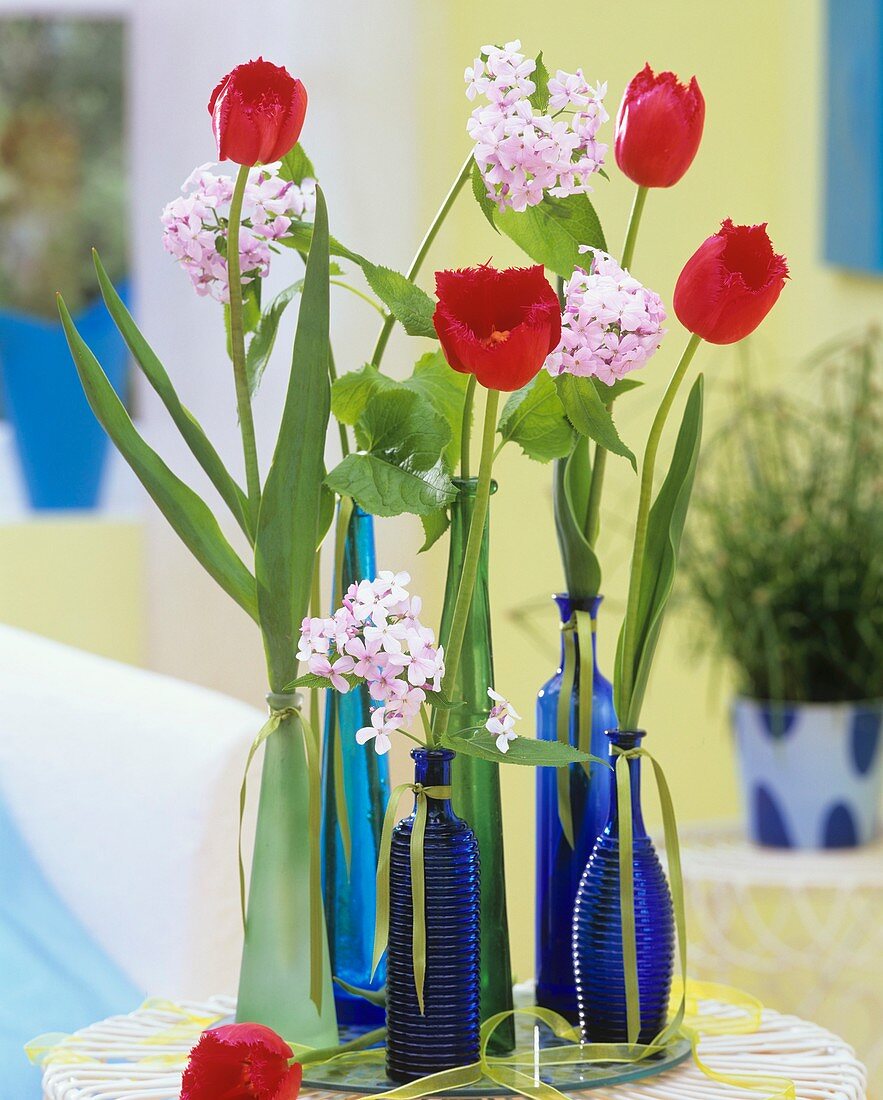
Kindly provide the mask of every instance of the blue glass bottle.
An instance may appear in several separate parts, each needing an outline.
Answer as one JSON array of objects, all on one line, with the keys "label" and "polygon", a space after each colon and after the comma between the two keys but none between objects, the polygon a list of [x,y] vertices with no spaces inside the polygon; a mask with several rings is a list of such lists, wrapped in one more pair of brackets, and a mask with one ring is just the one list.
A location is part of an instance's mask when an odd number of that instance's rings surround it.
[{"label": "blue glass bottle", "polygon": [[[387,964],[387,1073],[394,1082],[407,1082],[432,1073],[477,1061],[479,1054],[480,1008],[480,877],[478,843],[470,827],[454,813],[449,799],[428,798],[424,851],[425,875],[426,967],[424,990],[424,1014],[420,1015],[413,975],[410,842],[416,811],[397,825],[392,838],[390,869],[390,919]],[[428,786],[450,786],[453,751],[442,749],[414,749],[411,754],[415,762],[415,782]]]},{"label": "blue glass bottle", "polygon": [[[360,687],[343,695],[328,691],[323,749],[322,849],[323,855],[323,890],[332,973],[358,989],[380,989],[386,979],[383,963],[373,977],[371,973],[376,905],[375,879],[383,817],[390,793],[388,758],[356,744],[354,734],[360,728],[370,724],[371,704],[366,688]],[[356,505],[346,538],[342,580],[345,587],[356,581],[375,578],[376,568],[373,517]],[[339,1024],[370,1028],[382,1025],[384,1009],[335,985],[335,1000]],[[341,762],[351,838],[351,865],[348,875],[336,799],[337,771]]]},{"label": "blue glass bottle", "polygon": [[[616,789],[612,783],[608,821],[593,850],[578,888],[573,919],[573,957],[581,1028],[586,1041],[618,1043],[628,1041],[620,900],[619,835]],[[650,1042],[666,1024],[674,961],[675,933],[671,896],[664,871],[642,820],[640,789],[640,757],[628,760],[632,805],[634,888],[638,982],[640,993],[641,1042]],[[607,735],[610,741],[610,763],[615,763],[614,745],[623,749],[638,748],[644,736],[643,731],[610,730]]]},{"label": "blue glass bottle", "polygon": [[[569,777],[576,847],[571,848],[562,831],[558,812],[557,773],[553,768],[537,768],[535,963],[537,1003],[557,1012],[576,1023],[578,1013],[571,944],[573,908],[579,882],[596,841],[608,818],[611,772],[601,764],[591,764],[589,777],[582,765],[571,765]],[[593,696],[591,753],[605,760],[609,751],[605,730],[616,726],[612,686],[598,669],[593,631]],[[562,638],[561,660],[554,676],[540,690],[537,701],[537,737],[544,740],[555,740],[564,660],[564,643]],[[595,624],[602,597],[577,599],[562,593],[554,597],[563,623],[568,622],[576,610],[588,612]],[[579,641],[574,637],[577,662],[571,701],[570,742],[576,746],[578,737]]]}]

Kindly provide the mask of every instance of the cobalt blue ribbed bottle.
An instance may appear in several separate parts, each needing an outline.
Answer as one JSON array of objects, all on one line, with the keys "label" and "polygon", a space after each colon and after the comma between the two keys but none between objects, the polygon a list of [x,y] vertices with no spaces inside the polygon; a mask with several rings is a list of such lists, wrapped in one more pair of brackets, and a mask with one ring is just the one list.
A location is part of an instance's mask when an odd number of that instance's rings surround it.
[{"label": "cobalt blue ribbed bottle", "polygon": [[[376,902],[376,870],[383,818],[390,792],[388,759],[356,744],[355,731],[370,724],[371,702],[364,685],[343,695],[328,690],[323,751],[322,845],[323,861],[323,891],[332,973],[358,989],[380,989],[386,980],[384,963],[371,976]],[[356,505],[346,537],[342,579],[344,587],[363,579],[374,579],[376,570],[373,517]],[[334,994],[339,1024],[370,1028],[383,1025],[384,1009],[335,985]],[[341,763],[351,839],[351,864],[347,872],[336,794],[338,768]],[[340,597],[335,592],[333,601],[336,607]]]},{"label": "cobalt blue ribbed bottle", "polygon": [[[558,814],[557,768],[536,768],[536,881],[535,946],[536,1002],[576,1022],[578,1015],[571,942],[574,901],[579,883],[595,843],[606,823],[609,809],[611,772],[601,763],[591,765],[588,777],[582,765],[572,765],[568,768],[576,847],[571,848],[564,835]],[[616,726],[612,686],[598,669],[593,630],[593,703],[590,753],[605,760],[609,749],[605,731]],[[550,741],[557,739],[557,721],[564,660],[564,637],[558,671],[540,690],[537,700],[537,738]],[[554,596],[563,624],[569,622],[575,610],[589,613],[594,627],[602,597],[580,599],[561,594]],[[570,744],[578,744],[579,640],[573,635],[577,659],[570,709]]]},{"label": "cobalt blue ribbed bottle", "polygon": [[[387,1072],[392,1081],[403,1082],[479,1060],[480,1006],[480,871],[477,839],[468,825],[453,812],[450,799],[428,798],[424,851],[425,875],[426,970],[424,989],[424,1015],[420,1013],[414,982],[412,954],[412,920],[410,842],[416,811],[397,825],[392,838],[390,869],[390,918],[387,963]],[[450,786],[453,751],[441,749],[414,749],[411,754],[415,762],[415,782],[428,786]]]},{"label": "cobalt blue ribbed bottle", "polygon": [[[617,1043],[628,1041],[620,898],[619,833],[616,785],[612,783],[608,821],[593,850],[578,888],[573,918],[573,957],[581,1028],[586,1041]],[[632,806],[634,888],[638,982],[640,994],[640,1042],[650,1042],[666,1024],[673,970],[675,935],[671,895],[662,866],[643,823],[640,796],[640,757],[628,760]],[[614,748],[628,749],[640,747],[644,731],[609,730],[610,764],[616,763]]]}]

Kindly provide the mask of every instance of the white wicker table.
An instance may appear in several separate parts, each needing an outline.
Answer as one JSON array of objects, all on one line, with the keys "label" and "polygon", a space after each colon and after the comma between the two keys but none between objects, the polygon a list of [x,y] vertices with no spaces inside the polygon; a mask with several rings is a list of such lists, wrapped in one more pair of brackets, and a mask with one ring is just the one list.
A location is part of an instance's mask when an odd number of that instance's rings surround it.
[{"label": "white wicker table", "polygon": [[[70,1037],[45,1068],[43,1082],[45,1100],[178,1100],[182,1065],[201,1028],[199,1019],[229,1015],[234,1006],[230,998],[218,998],[202,1004],[185,1003],[179,1007],[155,1002],[127,1016],[114,1017],[91,1026]],[[706,1036],[700,1044],[700,1055],[711,1068],[726,1074],[756,1074],[788,1078],[795,1083],[797,1100],[865,1100],[865,1070],[850,1047],[836,1036],[807,1021],[764,1010],[760,1027],[755,1033]],[[739,1089],[712,1081],[690,1062],[653,1079],[580,1094],[610,1100],[760,1100],[764,1093]],[[325,1100],[334,1093],[303,1093],[304,1100]]]},{"label": "white wicker table", "polygon": [[883,1099],[883,842],[854,850],[804,851],[767,849],[751,844],[735,826],[710,825],[683,829],[681,837],[690,945],[690,975],[750,990],[763,1001],[835,1029],[856,1048],[868,1069],[870,1096]]}]

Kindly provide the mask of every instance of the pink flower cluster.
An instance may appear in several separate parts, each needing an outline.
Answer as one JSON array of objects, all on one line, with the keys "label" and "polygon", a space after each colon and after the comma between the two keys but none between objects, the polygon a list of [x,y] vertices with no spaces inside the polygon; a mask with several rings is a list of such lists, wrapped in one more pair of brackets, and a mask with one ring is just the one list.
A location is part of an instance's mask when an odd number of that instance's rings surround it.
[{"label": "pink flower cluster", "polygon": [[583,246],[581,252],[595,252],[590,271],[578,267],[566,286],[566,302],[562,320],[562,336],[560,344],[547,358],[545,365],[551,376],[567,373],[582,376],[595,376],[608,385],[646,363],[658,349],[663,335],[666,312],[659,296],[636,280],[606,253]]},{"label": "pink flower cluster", "polygon": [[347,674],[365,680],[371,698],[381,704],[372,714],[371,726],[358,730],[356,738],[361,745],[373,740],[376,753],[385,754],[391,747],[390,734],[405,727],[419,712],[429,690],[439,691],[445,668],[443,648],[436,645],[433,631],[422,624],[418,618],[422,605],[419,597],[411,597],[405,587],[410,581],[409,574],[383,571],[372,581],[365,580],[350,586],[339,609],[329,618],[305,618],[302,624],[298,656],[314,675],[327,678],[336,690],[346,694],[350,686]]},{"label": "pink flower cluster", "polygon": [[489,102],[474,109],[466,128],[475,145],[474,155],[487,189],[487,195],[502,210],[509,208],[519,212],[542,201],[545,192],[557,198],[592,190],[588,179],[602,167],[608,147],[595,139],[599,128],[609,117],[602,103],[607,84],[591,87],[580,70],[571,75],[560,70],[547,83],[550,115],[535,110],[529,98],[537,88],[531,77],[537,64],[519,52],[522,44],[516,40],[501,48],[486,45],[472,67],[466,69],[467,97],[472,100],[481,95]]},{"label": "pink flower cluster", "polygon": [[[229,302],[226,241],[234,181],[231,177],[215,175],[207,164],[196,169],[181,188],[182,194],[167,205],[161,215],[164,248],[185,268],[198,294],[211,296],[223,303]],[[273,242],[287,236],[293,221],[312,216],[315,210],[316,180],[306,178],[300,185],[279,178],[277,163],[252,169],[245,189],[240,237],[240,260],[244,283],[268,275]]]}]

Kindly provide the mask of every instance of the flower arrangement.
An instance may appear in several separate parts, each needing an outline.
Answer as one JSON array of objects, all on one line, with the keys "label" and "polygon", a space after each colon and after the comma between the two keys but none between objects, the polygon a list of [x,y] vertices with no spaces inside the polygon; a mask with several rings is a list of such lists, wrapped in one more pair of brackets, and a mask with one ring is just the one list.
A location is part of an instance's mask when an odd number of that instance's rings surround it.
[{"label": "flower arrangement", "polygon": [[[254,557],[248,565],[233,548],[208,507],[139,436],[61,302],[60,311],[80,377],[95,413],[173,527],[210,574],[261,628],[267,658],[270,716],[251,748],[266,747],[238,1011],[240,1020],[260,1019],[301,1046],[333,1047],[335,1033],[316,846],[319,818],[318,739],[297,691],[366,687],[375,709],[354,737],[383,756],[400,736],[418,743],[414,815],[394,829],[397,795],[387,812],[378,871],[377,951],[397,952],[387,1050],[398,1081],[418,1076],[416,1036],[443,1031],[436,1069],[451,1069],[454,1049],[478,1056],[478,843],[469,825],[450,812],[452,757],[490,764],[493,829],[500,833],[497,764],[589,765],[586,745],[515,736],[516,712],[491,682],[462,684],[498,451],[512,441],[535,461],[558,460],[557,526],[570,587],[594,596],[601,576],[595,551],[606,453],[638,463],[610,415],[615,401],[637,383],[627,376],[650,361],[666,333],[663,301],[630,272],[638,227],[649,187],[670,186],[689,168],[701,136],[705,108],[697,85],[644,69],[627,89],[614,137],[617,163],[639,185],[621,258],[613,259],[588,194],[604,163],[605,85],[590,85],[581,71],[553,75],[513,43],[485,47],[466,75],[468,99],[483,98],[466,125],[473,146],[406,274],[378,265],[331,237],[320,179],[298,141],[306,112],[306,91],[288,72],[260,59],[234,69],[215,89],[208,104],[220,156],[240,164],[234,181],[199,168],[163,214],[165,244],[197,289],[223,305],[243,449],[244,488],[231,475],[120,301],[96,256],[101,293],[137,361],[239,526]],[[728,220],[687,261],[674,292],[674,313],[691,335],[654,418],[641,461],[628,604],[617,653],[616,704],[623,733],[636,729],[676,565],[702,434],[702,378],[692,385],[666,479],[655,491],[655,463],[666,422],[700,342],[731,343],[755,329],[777,300],[788,271],[762,226],[736,226]],[[429,547],[444,535],[471,474],[473,405],[483,396],[479,459],[462,559],[449,575],[449,616],[439,645],[404,572],[384,571],[348,586],[327,618],[316,595],[319,550],[337,515],[334,558],[338,579],[349,518],[356,505],[373,516],[418,515]],[[470,180],[472,193],[490,226],[520,245],[531,264],[502,271],[486,264],[436,272],[434,300],[416,280],[452,205]],[[282,310],[301,299],[289,386],[272,464],[263,478],[258,461],[251,399],[270,356]],[[468,1010],[429,1007],[428,948],[447,926],[427,913],[436,886],[462,881],[469,883],[458,902],[466,953],[456,975],[468,978]],[[368,298],[384,316],[368,365],[336,375],[329,325],[329,291],[335,282]],[[260,1097],[262,1089],[241,1077],[252,1041],[230,1033],[221,1078],[190,1076],[188,1100],[207,1096],[205,1081]],[[401,382],[380,372],[386,348],[397,322],[407,334],[439,341]],[[305,274],[267,306],[260,285],[276,250],[305,261]],[[326,472],[323,447],[331,414],[337,419],[342,461]],[[341,281],[339,261],[362,272],[368,292]],[[623,937],[627,984],[637,993],[636,958]],[[627,1042],[639,1050],[635,1003],[630,994]],[[296,1088],[279,1061],[270,1070],[279,1087]],[[623,914],[634,913],[633,897],[623,885]],[[544,271],[559,278],[559,297]]]}]

